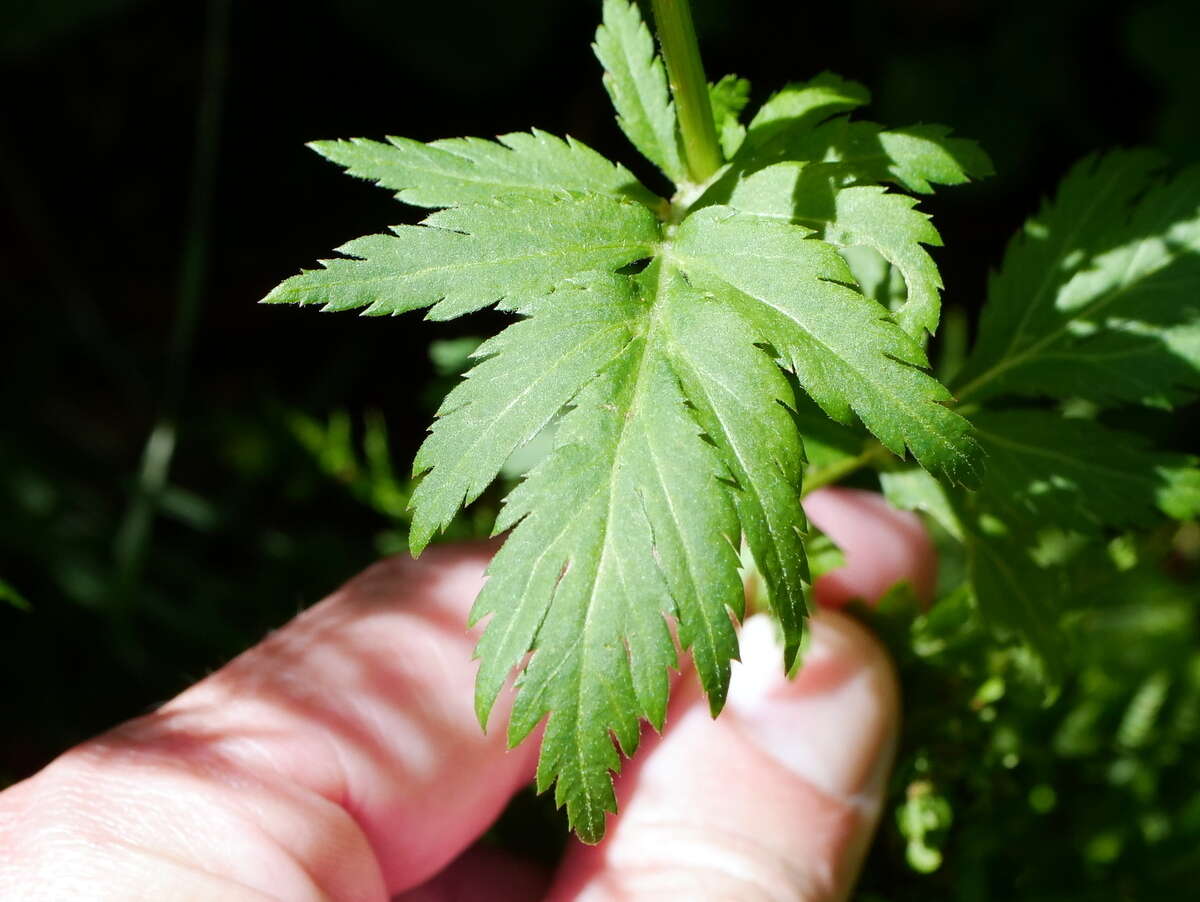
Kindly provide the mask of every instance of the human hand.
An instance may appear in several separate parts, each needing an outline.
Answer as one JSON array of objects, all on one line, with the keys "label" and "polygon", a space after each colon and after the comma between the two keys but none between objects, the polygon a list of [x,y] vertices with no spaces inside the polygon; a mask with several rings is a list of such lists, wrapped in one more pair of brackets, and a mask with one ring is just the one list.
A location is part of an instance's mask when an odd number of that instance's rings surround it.
[{"label": "human hand", "polygon": [[[158,710],[71,750],[38,774],[0,794],[0,900],[182,900],[420,900],[837,899],[848,893],[877,820],[898,723],[898,689],[883,650],[859,625],[832,610],[816,614],[805,666],[793,682],[782,678],[772,625],[762,616],[747,620],[725,712],[713,722],[693,676],[679,677],[662,737],[651,735],[616,783],[621,812],[598,847],[572,844],[556,876],[473,843],[533,773],[536,741],[505,751],[503,726],[509,704],[502,699],[484,736],[472,712],[472,637],[463,630],[466,612],[481,582],[487,547],[441,546],[416,561],[398,558],[378,563],[261,643]],[[899,578],[930,591],[934,553],[916,518],[887,509],[877,495],[825,489],[806,502],[810,515],[846,552],[848,566],[817,583],[818,602],[838,604],[852,597],[874,598]]]}]

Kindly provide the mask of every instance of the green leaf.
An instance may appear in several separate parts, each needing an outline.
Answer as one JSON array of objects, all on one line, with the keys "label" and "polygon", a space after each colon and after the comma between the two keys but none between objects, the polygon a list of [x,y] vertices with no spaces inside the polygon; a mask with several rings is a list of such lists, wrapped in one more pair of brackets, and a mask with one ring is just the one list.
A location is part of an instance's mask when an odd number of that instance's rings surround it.
[{"label": "green leaf", "polygon": [[853,279],[845,262],[830,245],[810,237],[813,233],[797,225],[711,206],[686,219],[670,252],[696,286],[717,294],[757,327],[796,375],[802,387],[829,416],[843,423],[851,422],[854,415],[892,452],[902,456],[908,448],[922,465],[957,483],[974,484],[980,476],[979,452],[967,422],[943,405],[950,394],[922,369],[928,364],[920,347],[889,319],[885,309],[847,286]]},{"label": "green leaf", "polygon": [[755,343],[754,333],[729,309],[697,296],[681,310],[671,361],[707,435],[714,441],[739,490],[733,494],[742,528],[758,568],[766,582],[770,606],[779,618],[784,637],[785,669],[790,670],[795,663],[807,609],[804,587],[808,581],[803,538],[806,523],[800,503],[803,450],[791,409],[796,404],[790,384],[776,365]]},{"label": "green leaf", "polygon": [[1064,592],[1061,569],[1040,567],[1022,544],[1003,534],[985,535],[976,530],[967,533],[968,567],[972,593],[983,617],[994,627],[1014,633],[1026,642],[1042,665],[1044,679],[1050,692],[1061,682],[1070,652],[1067,636],[1060,626],[1061,602]]},{"label": "green leaf", "polygon": [[731,74],[723,77],[716,83],[709,86],[714,121],[724,157],[730,159],[735,155],[746,135],[746,128],[740,121],[740,116],[749,99],[750,81]]},{"label": "green leaf", "polygon": [[617,114],[618,125],[641,154],[653,163],[675,184],[684,184],[688,179],[680,147],[675,109],[670,97],[665,70],[661,60],[655,52],[654,43],[635,3],[624,0],[604,0],[603,24],[598,28],[593,49],[604,68],[604,83]]},{"label": "green leaf", "polygon": [[864,86],[831,73],[825,72],[808,81],[789,84],[769,98],[751,120],[742,153],[742,158],[815,159],[820,157],[797,157],[789,154],[788,146],[812,130],[823,121],[839,113],[847,112],[870,102],[870,94]]},{"label": "green leaf", "polygon": [[620,355],[634,337],[636,306],[632,283],[626,278],[603,273],[565,283],[520,311],[528,316],[480,346],[472,356],[483,359],[443,401],[430,435],[416,456],[413,475],[425,474],[414,495],[410,543],[414,552],[422,550],[434,533],[446,527],[459,508],[475,499],[493,480],[511,454],[538,434],[588,381]]},{"label": "green leaf", "polygon": [[906,296],[892,315],[907,333],[917,338],[935,330],[939,319],[941,282],[937,267],[922,245],[941,246],[941,238],[925,214],[915,209],[916,200],[871,184],[838,188],[836,166],[785,161],[765,168],[740,181],[731,194],[728,205],[745,212],[787,220],[814,229],[826,241],[841,249],[868,248],[899,270],[906,287]]},{"label": "green leaf", "polygon": [[909,335],[919,339],[925,332],[934,333],[940,317],[940,294],[942,282],[935,263],[921,245],[941,246],[941,238],[929,221],[928,215],[916,210],[914,199],[873,186],[855,186],[837,192],[833,219],[825,224],[822,233],[824,239],[840,248],[865,247],[875,251],[900,272],[907,290],[906,299],[893,312],[894,319]]},{"label": "green leaf", "polygon": [[388,136],[388,144],[362,139],[310,142],[310,147],[351,174],[395,191],[398,201],[416,206],[436,208],[490,202],[497,196],[510,193],[551,199],[565,192],[599,194],[632,199],[653,207],[659,200],[624,167],[611,162],[587,146],[568,137],[566,141],[536,129],[531,132],[502,135],[495,141],[473,138],[444,139],[426,144],[405,138]]},{"label": "green leaf", "polygon": [[974,141],[950,136],[949,129],[934,124],[887,130],[875,123],[852,121],[843,114],[870,102],[869,92],[862,86],[826,72],[808,82],[791,84],[770,98],[751,121],[748,134],[728,173],[710,191],[712,203],[726,202],[729,186],[739,178],[781,160],[836,164],[844,184],[892,182],[917,193],[931,193],[933,184],[954,185],[993,174],[992,162]]},{"label": "green leaf", "polygon": [[[989,463],[980,491],[951,499],[965,527],[971,583],[981,610],[994,625],[1013,631],[1035,650],[1052,680],[1060,679],[1073,652],[1064,613],[1111,602],[1112,574],[1095,566],[1109,555],[1104,545],[1117,529],[1151,528],[1167,518],[1188,519],[1200,513],[1200,474],[1195,457],[1155,450],[1143,434],[1093,419],[1099,407],[1130,402],[1166,406],[1200,387],[1200,168],[1163,179],[1158,155],[1143,151],[1122,151],[1083,160],[1065,179],[1057,195],[1010,243],[1001,270],[991,279],[976,346],[957,376],[958,396],[983,408],[972,416]],[[1014,395],[1062,398],[1062,411],[994,408],[997,399]],[[1137,424],[1126,410],[1109,418],[1113,424]]]},{"label": "green leaf", "polygon": [[887,130],[871,122],[852,122],[843,114],[870,100],[862,86],[826,73],[808,82],[791,85],[771,97],[756,114],[731,163],[695,202],[693,210],[722,204],[744,212],[779,218],[812,228],[858,266],[864,250],[893,266],[904,280],[904,297],[892,306],[894,318],[908,334],[919,340],[937,329],[942,281],[925,246],[940,246],[941,238],[912,198],[885,190],[879,183],[893,182],[909,190],[928,193],[935,184],[959,184],[991,172],[990,160],[973,142],[949,136],[948,130],[934,125]]},{"label": "green leaf", "polygon": [[438,211],[426,218],[420,226],[394,226],[391,235],[372,235],[346,243],[336,251],[352,259],[322,261],[324,268],[304,272],[283,282],[263,300],[267,303],[321,304],[326,311],[365,307],[368,315],[389,315],[433,305],[429,319],[449,319],[498,302],[510,309],[544,293],[573,275],[593,270],[615,270],[650,255],[658,239],[657,220],[643,205],[599,195],[565,195],[553,198],[506,197],[487,203]]},{"label": "green leaf", "polygon": [[[582,839],[597,840],[614,802],[609,773],[620,761],[612,736],[626,755],[636,749],[642,717],[660,727],[666,710],[667,672],[676,655],[663,618],[676,619],[680,644],[690,650],[714,713],[723,703],[736,644],[729,615],[741,616],[743,598],[736,549],[744,536],[768,584],[768,596],[785,630],[785,667],[792,667],[800,644],[808,576],[802,540],[805,523],[799,503],[802,452],[791,387],[774,359],[777,352],[797,370],[801,353],[780,322],[754,315],[755,308],[795,302],[805,327],[827,339],[836,335],[810,307],[824,299],[832,321],[844,319],[847,304],[870,305],[870,317],[857,325],[856,366],[903,384],[914,369],[893,359],[905,348],[920,358],[920,350],[871,301],[824,279],[845,276],[837,252],[793,226],[762,220],[744,268],[717,265],[747,252],[735,235],[712,235],[713,221],[730,213],[714,208],[685,221],[676,238],[641,276],[605,276],[590,283],[586,302],[565,287],[521,310],[529,316],[481,351],[493,351],[448,401],[445,416],[418,459],[436,485],[413,496],[420,542],[469,495],[482,489],[503,458],[567,405],[552,454],[508,497],[496,530],[514,529],[492,565],[472,619],[490,618],[479,648],[478,715],[484,723],[506,676],[533,652],[519,679],[509,738],[517,743],[548,715],[538,785],[557,783],[556,795]],[[797,268],[780,279],[801,289],[763,300],[741,276],[763,266],[762,253],[770,260],[787,259]],[[949,415],[923,381],[912,404]],[[565,359],[572,375],[551,388],[548,377]],[[816,370],[837,367],[835,349],[827,348]],[[600,347],[586,362],[576,349],[592,341]],[[826,375],[816,388],[832,391]]]},{"label": "green leaf", "polygon": [[889,130],[873,123],[851,123],[846,149],[842,153],[841,160],[864,172],[872,172],[878,181],[892,181],[909,190],[925,194],[933,192],[933,185],[956,185],[992,175],[994,171],[990,158],[973,140],[951,137],[949,128],[938,125],[921,125]]},{"label": "green leaf", "polygon": [[1195,457],[1152,450],[1148,441],[1139,434],[1118,430],[1095,421],[1034,409],[984,410],[971,417],[988,462],[983,481],[976,492],[949,491],[920,470],[880,474],[885,495],[896,506],[928,512],[966,545],[971,589],[988,623],[1025,641],[1041,663],[1050,689],[1062,679],[1074,650],[1061,620],[1068,609],[1095,606],[1100,586],[1082,592],[1080,573],[1095,569],[1087,563],[1117,529],[1152,527],[1166,516],[1184,520],[1200,515],[1200,471]]},{"label": "green leaf", "polygon": [[671,332],[676,290],[693,300],[678,278],[653,267],[644,283],[661,312],[650,315],[646,333],[630,344],[616,362],[578,396],[562,422],[555,451],[508,499],[496,529],[516,528],[493,562],[471,619],[492,618],[481,642],[477,708],[483,722],[509,670],[532,648],[534,653],[522,674],[509,728],[510,742],[517,743],[549,713],[538,771],[540,789],[557,780],[556,796],[581,838],[592,843],[602,836],[605,812],[616,809],[608,772],[620,766],[611,736],[630,755],[639,742],[639,716],[661,728],[667,706],[667,668],[675,665],[675,650],[664,617],[678,618],[680,644],[689,648],[714,712],[723,702],[737,641],[730,616],[740,617],[744,600],[737,555],[738,519],[730,493],[722,488],[730,476],[715,447],[703,437],[668,360],[679,341]]},{"label": "green leaf", "polygon": [[1032,522],[1042,527],[1054,525],[1087,532],[1102,527],[1152,526],[1164,512],[1181,520],[1200,514],[1200,474],[1194,458],[1149,450],[1148,443],[1137,434],[1114,430],[1090,420],[1064,417],[1048,410],[983,411],[972,418],[977,436],[987,455],[988,465],[979,496],[985,508],[1010,523]]},{"label": "green leaf", "polygon": [[[838,116],[813,128],[805,124],[782,133],[775,146],[773,156],[783,160],[811,161],[829,163],[847,183],[889,182],[921,194],[933,193],[933,185],[957,185],[993,174],[991,161],[975,142],[950,136],[949,130],[941,126],[925,125],[888,130],[879,124]],[[768,158],[746,161],[749,169],[771,162]]]},{"label": "green leaf", "polygon": [[1165,181],[1155,175],[1162,165],[1157,155],[1144,151],[1121,151],[1084,160],[1069,173],[1058,193],[1010,244],[1000,271],[991,281],[976,348],[959,378],[959,398],[980,400],[1004,394],[1086,398],[1105,405],[1129,401],[1164,405],[1200,388],[1200,166]]}]

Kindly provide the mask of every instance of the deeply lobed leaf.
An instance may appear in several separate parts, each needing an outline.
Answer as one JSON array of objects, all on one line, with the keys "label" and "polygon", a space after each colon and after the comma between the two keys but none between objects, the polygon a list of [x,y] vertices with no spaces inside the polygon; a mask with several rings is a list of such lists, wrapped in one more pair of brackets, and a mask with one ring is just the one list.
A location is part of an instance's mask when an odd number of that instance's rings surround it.
[{"label": "deeply lobed leaf", "polygon": [[860,85],[826,73],[808,82],[793,84],[772,96],[753,118],[746,136],[730,163],[695,204],[695,208],[723,204],[745,212],[781,218],[810,227],[854,261],[853,249],[867,249],[900,272],[907,293],[894,307],[895,320],[915,339],[935,331],[939,319],[941,282],[936,266],[923,246],[940,246],[941,238],[912,198],[884,190],[880,183],[892,182],[906,189],[926,193],[936,184],[958,184],[991,173],[991,163],[973,142],[950,137],[947,129],[929,125],[890,131],[872,123],[852,121],[842,114],[868,102],[870,94]]},{"label": "deeply lobed leaf", "polygon": [[[577,142],[536,131],[487,140],[318,142],[314,148],[354,174],[390,189],[404,202],[439,209],[421,223],[349,242],[338,259],[285,281],[266,299],[388,315],[429,306],[429,318],[447,319],[494,304],[518,319],[476,350],[477,364],[447,397],[416,460],[410,544],[417,552],[494,479],[509,457],[555,423],[554,448],[507,497],[495,529],[509,532],[471,615],[488,623],[478,647],[477,713],[483,724],[510,672],[520,670],[508,738],[516,743],[545,720],[538,787],[552,784],[582,839],[598,840],[615,802],[610,775],[638,745],[642,719],[661,729],[678,644],[689,651],[714,714],[724,702],[744,599],[738,550],[744,541],[761,573],[784,636],[786,669],[796,665],[807,607],[806,524],[799,500],[807,437],[815,460],[834,466],[855,455],[863,426],[896,455],[908,454],[951,484],[974,485],[980,478],[980,450],[965,420],[948,408],[949,394],[927,371],[921,340],[936,327],[941,283],[926,247],[941,243],[924,213],[885,183],[922,191],[984,172],[987,161],[968,143],[931,128],[891,131],[841,115],[867,101],[865,88],[829,75],[783,89],[742,126],[749,84],[730,75],[709,89],[727,167],[706,186],[687,185],[665,71],[634,4],[607,0],[595,46],[621,126],[636,148],[681,188],[672,204],[657,198],[627,172]],[[864,294],[847,260],[864,249],[900,272],[907,291],[893,312]]]},{"label": "deeply lobed leaf", "polygon": [[769,166],[743,179],[731,193],[729,205],[739,210],[798,223],[813,229],[826,241],[840,249],[867,248],[899,271],[908,291],[893,313],[895,321],[914,338],[935,330],[939,319],[942,283],[936,265],[922,245],[941,246],[941,238],[926,214],[915,209],[915,199],[887,191],[880,185],[837,186],[836,166],[787,161]]},{"label": "deeply lobed leaf", "polygon": [[1124,402],[1168,404],[1200,389],[1200,166],[1167,180],[1160,178],[1161,159],[1148,151],[1120,151],[1084,160],[1066,177],[1054,201],[1045,205],[1010,244],[1000,271],[992,278],[975,351],[958,379],[960,397],[981,400],[1005,394],[1088,398],[1105,405]]},{"label": "deeply lobed leaf", "polygon": [[671,347],[670,361],[706,435],[714,442],[737,489],[732,494],[744,538],[769,589],[770,600],[783,632],[786,669],[793,668],[800,645],[807,608],[805,589],[809,579],[803,540],[806,523],[800,503],[803,448],[792,409],[797,405],[789,381],[758,343],[748,324],[728,308],[696,293],[691,301],[674,307],[676,340]]}]

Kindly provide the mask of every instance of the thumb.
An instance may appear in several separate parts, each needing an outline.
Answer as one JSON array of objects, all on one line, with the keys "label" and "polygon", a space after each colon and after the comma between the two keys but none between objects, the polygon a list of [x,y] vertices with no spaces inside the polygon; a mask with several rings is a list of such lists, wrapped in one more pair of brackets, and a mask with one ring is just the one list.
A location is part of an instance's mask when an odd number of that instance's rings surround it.
[{"label": "thumb", "polygon": [[591,900],[689,899],[700,900],[833,900],[847,897],[878,817],[897,732],[899,703],[895,677],[883,651],[858,623],[829,610],[813,617],[811,642],[800,674],[790,682],[781,672],[775,626],[761,614],[747,621],[742,632],[743,664],[735,664],[726,711],[714,722],[694,680],[680,686],[665,735],[618,780],[622,815],[610,822],[610,836],[599,847],[573,847],[550,898],[556,902]]}]

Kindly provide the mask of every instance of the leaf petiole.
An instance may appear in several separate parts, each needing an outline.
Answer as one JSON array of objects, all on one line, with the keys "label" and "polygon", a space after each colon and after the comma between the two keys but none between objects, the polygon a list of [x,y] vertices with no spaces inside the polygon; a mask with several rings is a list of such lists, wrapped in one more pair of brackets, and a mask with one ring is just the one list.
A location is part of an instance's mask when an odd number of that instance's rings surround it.
[{"label": "leaf petiole", "polygon": [[825,467],[806,472],[803,482],[802,497],[820,488],[836,483],[864,467],[882,463],[895,458],[878,440],[868,440],[861,453],[854,457],[844,459]]}]

